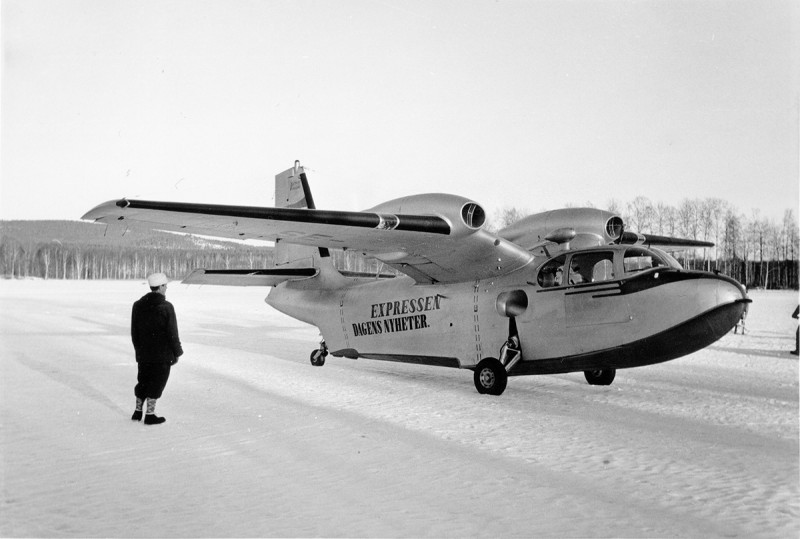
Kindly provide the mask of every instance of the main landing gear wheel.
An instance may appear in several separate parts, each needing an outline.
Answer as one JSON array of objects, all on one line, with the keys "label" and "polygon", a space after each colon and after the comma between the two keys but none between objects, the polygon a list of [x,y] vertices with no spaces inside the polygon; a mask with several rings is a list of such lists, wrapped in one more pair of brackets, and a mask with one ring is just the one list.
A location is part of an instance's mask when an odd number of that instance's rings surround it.
[{"label": "main landing gear wheel", "polygon": [[474,370],[474,381],[477,391],[482,394],[497,395],[501,395],[506,388],[508,377],[505,368],[499,360],[492,358],[485,358],[478,364]]},{"label": "main landing gear wheel", "polygon": [[317,349],[312,351],[310,357],[310,361],[313,366],[323,366],[325,363],[325,359],[327,355],[327,351],[319,350],[321,349]]},{"label": "main landing gear wheel", "polygon": [[326,344],[324,340],[322,340],[318,349],[312,351],[310,355],[310,361],[313,366],[323,366],[325,363],[325,359],[328,354],[328,349]]},{"label": "main landing gear wheel", "polygon": [[609,385],[614,381],[616,370],[614,369],[598,369],[596,370],[590,370],[584,371],[585,378],[590,385]]}]

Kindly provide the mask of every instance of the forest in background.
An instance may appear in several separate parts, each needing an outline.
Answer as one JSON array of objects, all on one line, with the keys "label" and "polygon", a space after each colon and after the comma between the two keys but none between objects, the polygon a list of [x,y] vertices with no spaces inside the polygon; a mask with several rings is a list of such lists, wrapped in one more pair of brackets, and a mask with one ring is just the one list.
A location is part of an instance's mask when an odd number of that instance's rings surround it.
[{"label": "forest in background", "polygon": [[[143,279],[150,273],[163,272],[173,279],[181,279],[195,269],[259,269],[273,267],[273,247],[176,233],[130,229],[123,234],[121,229],[83,221],[43,221],[0,221],[0,276],[10,278],[77,279]],[[376,273],[381,264],[374,260],[366,260],[354,252],[331,251],[335,264],[343,270]]]},{"label": "forest in background", "polygon": [[[152,272],[163,272],[174,279],[180,279],[195,269],[255,269],[272,267],[274,248],[196,236],[132,229],[122,234],[118,229],[81,221],[0,221],[0,275],[9,278],[80,279],[142,279]],[[757,210],[746,216],[721,199],[686,199],[677,207],[652,202],[645,197],[638,197],[625,204],[612,200],[606,208],[623,217],[627,229],[638,232],[714,242],[715,247],[673,253],[686,268],[721,272],[751,287],[798,289],[798,223],[792,210],[787,210],[781,223],[761,217]],[[335,265],[340,269],[357,272],[392,271],[375,260],[368,260],[350,251],[331,250]],[[514,207],[497,211],[488,228],[497,231],[531,213]]]},{"label": "forest in background", "polygon": [[0,221],[0,274],[9,277],[37,277],[47,279],[141,279],[154,272],[162,272],[173,278],[181,278],[195,268],[270,267],[273,259],[271,247],[259,247],[156,231],[130,230],[122,234],[120,230],[109,229],[104,225],[78,221]]}]

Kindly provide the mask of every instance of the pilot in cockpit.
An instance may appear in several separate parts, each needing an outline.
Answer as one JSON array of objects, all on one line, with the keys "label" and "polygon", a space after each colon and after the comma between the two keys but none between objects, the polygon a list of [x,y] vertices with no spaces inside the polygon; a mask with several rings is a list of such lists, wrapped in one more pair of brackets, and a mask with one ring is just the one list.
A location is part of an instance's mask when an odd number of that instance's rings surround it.
[{"label": "pilot in cockpit", "polygon": [[561,285],[563,281],[563,270],[561,266],[556,267],[550,266],[542,269],[539,278],[539,283],[542,288],[547,288]]}]

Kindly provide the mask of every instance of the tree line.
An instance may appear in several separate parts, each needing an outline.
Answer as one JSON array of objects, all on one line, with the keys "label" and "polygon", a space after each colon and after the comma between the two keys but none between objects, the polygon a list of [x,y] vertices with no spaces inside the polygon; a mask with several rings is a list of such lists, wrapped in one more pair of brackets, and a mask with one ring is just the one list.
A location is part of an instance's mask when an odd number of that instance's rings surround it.
[{"label": "tree line", "polygon": [[271,267],[273,258],[271,248],[243,246],[239,245],[198,244],[186,239],[174,239],[146,244],[126,242],[116,245],[86,241],[63,240],[58,238],[48,239],[32,239],[26,235],[21,237],[3,233],[0,237],[0,274],[7,277],[23,278],[32,277],[47,279],[140,279],[153,272],[162,272],[172,277],[180,278],[196,268],[224,268],[243,267],[252,268]]},{"label": "tree line", "polygon": [[[250,245],[234,242],[163,232],[132,230],[120,235],[117,230],[110,234],[103,225],[70,221],[0,221],[0,275],[13,278],[72,279],[142,279],[152,272],[162,272],[173,278],[182,278],[195,269],[259,269],[272,267],[274,258],[272,245]],[[369,260],[351,251],[331,250],[333,261],[338,268],[354,272],[375,273],[380,270],[385,273],[395,273],[375,260]]]}]

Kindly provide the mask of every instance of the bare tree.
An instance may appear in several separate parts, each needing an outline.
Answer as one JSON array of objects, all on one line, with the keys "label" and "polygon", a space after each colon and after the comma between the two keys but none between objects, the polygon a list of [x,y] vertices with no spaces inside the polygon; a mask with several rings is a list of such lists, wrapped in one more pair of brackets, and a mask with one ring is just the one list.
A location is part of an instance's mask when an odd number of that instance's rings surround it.
[{"label": "bare tree", "polygon": [[[699,204],[699,213],[698,218],[701,229],[703,240],[708,241],[712,239],[716,239],[718,221],[722,206],[721,199],[711,198],[703,201]],[[707,250],[703,249],[704,261],[707,265],[706,269],[710,271],[710,260],[706,260]]]},{"label": "bare tree", "polygon": [[642,196],[638,196],[631,202],[627,204],[626,208],[628,221],[632,229],[641,233],[652,233],[652,228],[653,216],[654,210],[653,205],[649,198]]},{"label": "bare tree", "polygon": [[[678,223],[678,231],[681,236],[691,239],[698,239],[699,224],[698,209],[700,204],[697,199],[684,199],[681,203],[677,211]],[[692,263],[691,265],[694,269],[695,252],[693,249],[688,252],[691,257]]]},{"label": "bare tree", "polygon": [[527,209],[518,209],[520,208],[506,206],[496,211],[487,226],[488,230],[496,232],[513,224],[530,214]]},{"label": "bare tree", "polygon": [[659,202],[653,208],[653,221],[652,225],[653,233],[661,235],[674,235],[675,210],[672,206]]},{"label": "bare tree", "polygon": [[621,216],[623,212],[623,204],[616,199],[611,198],[607,201],[606,206],[607,211]]},{"label": "bare tree", "polygon": [[784,241],[783,254],[786,269],[785,276],[786,280],[784,286],[789,287],[796,286],[798,276],[796,270],[796,263],[798,248],[798,224],[792,209],[788,209],[784,211],[783,224],[783,237]]}]

